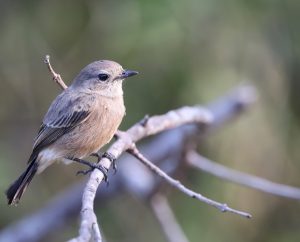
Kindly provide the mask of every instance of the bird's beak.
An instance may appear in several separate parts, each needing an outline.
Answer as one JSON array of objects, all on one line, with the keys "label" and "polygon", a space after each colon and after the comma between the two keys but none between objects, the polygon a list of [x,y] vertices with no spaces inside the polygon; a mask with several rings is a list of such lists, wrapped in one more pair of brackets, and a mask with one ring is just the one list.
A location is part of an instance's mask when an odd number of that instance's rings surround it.
[{"label": "bird's beak", "polygon": [[121,75],[120,78],[120,79],[124,79],[138,74],[138,72],[137,71],[129,70],[124,70]]}]

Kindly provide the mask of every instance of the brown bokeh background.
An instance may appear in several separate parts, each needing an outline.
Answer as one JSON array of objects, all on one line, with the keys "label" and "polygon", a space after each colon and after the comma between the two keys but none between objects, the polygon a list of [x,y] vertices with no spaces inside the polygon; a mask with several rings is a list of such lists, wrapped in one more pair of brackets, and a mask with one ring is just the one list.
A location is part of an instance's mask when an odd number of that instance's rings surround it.
[{"label": "brown bokeh background", "polygon": [[[125,100],[128,111],[121,128],[125,129],[147,114],[159,114],[180,106],[209,102],[242,82],[250,82],[257,87],[259,99],[252,110],[208,138],[201,146],[201,153],[225,165],[281,183],[300,186],[300,94],[300,32],[299,23],[300,2],[291,0],[230,0],[226,1],[206,0],[179,0],[73,1],[31,1],[0,1],[0,125],[0,189],[2,194],[9,184],[24,169],[35,136],[43,116],[51,102],[61,90],[53,83],[42,60],[46,53],[51,56],[52,63],[68,85],[81,68],[90,62],[99,59],[113,59],[125,67],[140,71],[140,75],[125,84]],[[170,189],[169,197],[178,219],[190,241],[256,241],[285,242],[300,241],[299,202],[266,194],[219,180],[197,171],[188,173],[184,183],[212,198],[226,202],[232,206],[250,211],[254,217],[251,221],[228,214],[222,214],[179,193]],[[97,212],[108,241],[164,241],[159,229],[147,207],[126,194],[104,205],[97,204]],[[41,207],[59,192],[81,179],[74,175],[80,166],[55,165],[33,180],[19,207],[7,207],[4,195],[0,197],[0,229]],[[78,221],[74,220],[56,233],[48,237],[45,241],[59,241],[68,239],[77,233]]]}]

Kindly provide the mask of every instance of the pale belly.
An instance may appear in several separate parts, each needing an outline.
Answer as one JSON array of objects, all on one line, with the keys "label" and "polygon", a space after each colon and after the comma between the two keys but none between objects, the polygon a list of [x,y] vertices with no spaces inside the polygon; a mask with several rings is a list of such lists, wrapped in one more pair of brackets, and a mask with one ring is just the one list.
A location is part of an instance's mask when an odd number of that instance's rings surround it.
[{"label": "pale belly", "polygon": [[108,143],[116,132],[122,120],[125,113],[125,108],[120,108],[116,110],[109,108],[107,104],[107,106],[103,106],[99,108],[100,111],[95,112],[90,115],[86,121],[79,125],[69,134],[57,143],[65,147],[68,152],[67,156],[70,156],[78,158],[82,158],[87,156],[92,153],[96,152],[103,146]]}]

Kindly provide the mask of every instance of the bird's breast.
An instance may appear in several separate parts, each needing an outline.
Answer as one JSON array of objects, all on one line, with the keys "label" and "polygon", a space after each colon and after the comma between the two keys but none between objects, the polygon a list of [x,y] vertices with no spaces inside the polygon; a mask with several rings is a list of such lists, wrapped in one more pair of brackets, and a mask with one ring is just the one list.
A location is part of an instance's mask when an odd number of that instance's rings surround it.
[{"label": "bird's breast", "polygon": [[74,157],[81,158],[85,157],[92,153],[97,152],[99,149],[110,141],[117,130],[125,114],[125,109],[123,101],[123,97],[117,98],[104,98],[99,99],[95,105],[87,119],[81,124],[76,127],[71,134],[70,141],[71,149]]}]

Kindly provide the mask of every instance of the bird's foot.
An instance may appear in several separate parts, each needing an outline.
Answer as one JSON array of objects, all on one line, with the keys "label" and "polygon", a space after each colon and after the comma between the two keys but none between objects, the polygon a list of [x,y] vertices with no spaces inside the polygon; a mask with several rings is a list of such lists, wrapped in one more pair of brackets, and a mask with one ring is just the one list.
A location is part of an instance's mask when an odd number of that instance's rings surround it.
[{"label": "bird's foot", "polygon": [[104,179],[104,180],[108,185],[108,171],[104,166],[96,164],[92,162],[91,162],[76,158],[72,159],[77,162],[88,166],[90,168],[86,170],[81,170],[76,173],[76,175],[77,175],[81,174],[86,175],[93,171],[94,169],[98,169],[99,170],[103,173]]},{"label": "bird's foot", "polygon": [[97,162],[99,162],[102,158],[106,158],[111,161],[114,172],[115,175],[117,171],[116,158],[115,156],[108,152],[104,152],[103,154],[96,153],[92,153],[91,156],[97,157]]}]

